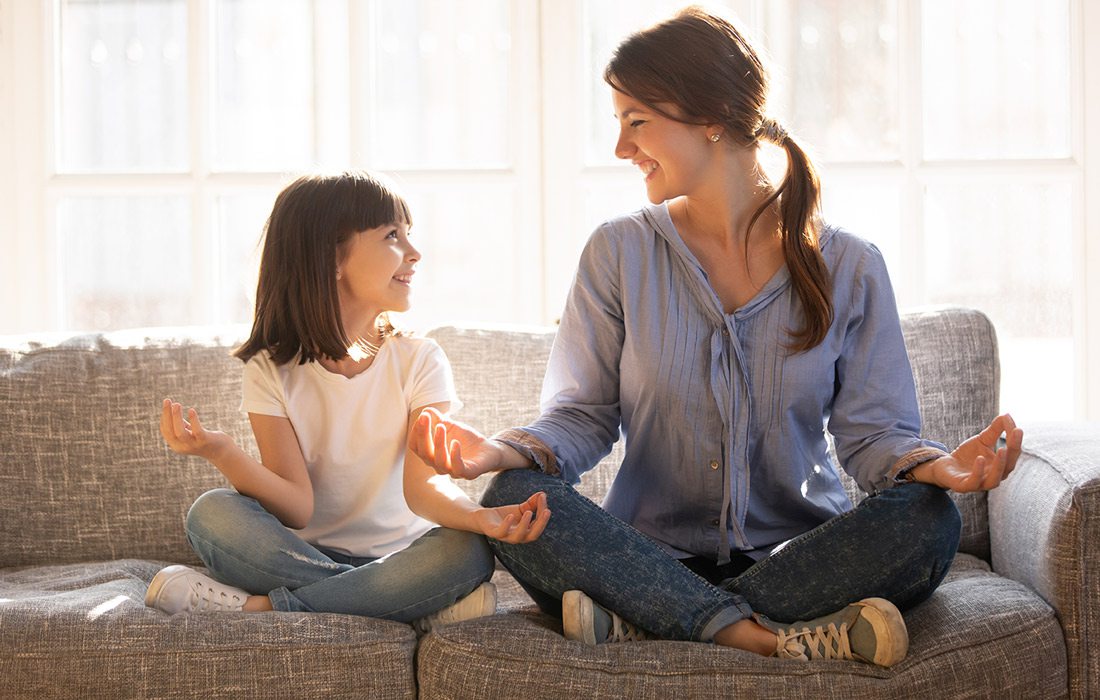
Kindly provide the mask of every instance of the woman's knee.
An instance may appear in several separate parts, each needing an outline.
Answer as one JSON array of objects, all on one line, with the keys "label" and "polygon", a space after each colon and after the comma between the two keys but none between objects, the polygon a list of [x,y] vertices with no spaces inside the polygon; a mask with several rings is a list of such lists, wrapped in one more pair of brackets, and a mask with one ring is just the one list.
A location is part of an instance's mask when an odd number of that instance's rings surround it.
[{"label": "woman's knee", "polygon": [[935,540],[939,542],[944,550],[949,550],[952,558],[961,538],[962,525],[961,514],[948,492],[941,488],[932,485],[916,483],[902,487],[909,492],[908,519],[910,523],[922,531],[936,534]]},{"label": "woman's knee", "polygon": [[442,527],[434,531],[433,535],[439,538],[445,549],[444,560],[463,570],[465,577],[489,580],[493,573],[496,561],[484,535],[471,532]]},{"label": "woman's knee", "polygon": [[481,504],[487,507],[496,507],[521,503],[540,490],[545,490],[547,476],[541,472],[531,469],[509,469],[497,473],[481,498]]}]

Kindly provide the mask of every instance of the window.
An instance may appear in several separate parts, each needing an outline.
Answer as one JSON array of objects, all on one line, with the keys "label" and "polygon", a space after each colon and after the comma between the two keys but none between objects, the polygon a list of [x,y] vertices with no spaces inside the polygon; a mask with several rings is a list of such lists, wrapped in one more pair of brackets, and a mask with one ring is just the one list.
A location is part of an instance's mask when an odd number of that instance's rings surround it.
[{"label": "window", "polygon": [[[361,167],[387,172],[399,182],[414,206],[416,243],[425,254],[413,320],[423,324],[456,321],[550,323],[559,313],[581,245],[599,220],[637,208],[645,200],[637,175],[611,155],[616,130],[601,69],[620,37],[677,9],[684,0],[46,0],[37,3],[0,0],[0,150],[7,167],[0,173],[0,286],[9,302],[0,312],[0,332],[247,322],[260,232],[276,192],[301,170]],[[727,3],[771,54],[774,112],[812,151],[823,176],[826,218],[876,242],[888,260],[901,307],[960,303],[990,314],[1001,342],[1003,404],[1021,420],[1100,416],[1100,369],[1085,361],[1100,345],[1100,256],[1085,232],[1100,222],[1100,137],[1084,116],[1100,110],[1100,50],[1083,39],[1100,30],[1100,12],[1082,0],[1035,3],[934,0],[735,0]]]}]

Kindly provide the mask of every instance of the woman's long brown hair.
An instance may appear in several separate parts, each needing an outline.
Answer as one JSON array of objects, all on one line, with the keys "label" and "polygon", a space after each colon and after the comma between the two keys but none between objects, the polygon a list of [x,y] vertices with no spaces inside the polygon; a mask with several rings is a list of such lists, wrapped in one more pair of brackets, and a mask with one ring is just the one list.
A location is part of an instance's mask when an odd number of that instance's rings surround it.
[{"label": "woman's long brown hair", "polygon": [[281,365],[296,358],[303,363],[327,357],[338,360],[346,356],[350,341],[341,322],[336,277],[337,263],[342,253],[342,245],[355,233],[382,226],[400,223],[413,224],[407,203],[378,178],[366,172],[346,172],[338,175],[308,175],[295,180],[279,194],[265,226],[253,324],[250,337],[232,354],[246,362],[259,351],[269,351],[274,362]]},{"label": "woman's long brown hair", "polygon": [[[745,147],[767,139],[786,150],[788,165],[784,179],[750,218],[749,231],[761,215],[778,201],[784,255],[793,286],[804,311],[804,327],[791,331],[793,351],[812,349],[823,341],[834,319],[829,274],[819,246],[820,181],[808,156],[777,122],[765,116],[769,77],[755,49],[733,24],[694,5],[663,22],[631,35],[619,45],[604,72],[604,80],[614,89],[635,98],[665,117],[689,124],[720,124],[728,135]],[[659,105],[673,104],[681,111],[675,116]]]}]

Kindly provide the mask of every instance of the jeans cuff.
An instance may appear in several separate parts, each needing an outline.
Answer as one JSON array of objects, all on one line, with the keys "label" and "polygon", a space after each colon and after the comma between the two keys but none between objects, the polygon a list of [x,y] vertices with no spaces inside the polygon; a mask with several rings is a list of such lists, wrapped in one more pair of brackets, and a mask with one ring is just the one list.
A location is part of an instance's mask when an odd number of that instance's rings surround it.
[{"label": "jeans cuff", "polygon": [[700,633],[698,641],[711,643],[715,635],[722,629],[743,619],[749,618],[753,613],[748,606],[731,600],[731,605],[721,609],[705,624]]},{"label": "jeans cuff", "polygon": [[283,612],[314,612],[307,607],[285,587],[280,587],[269,592],[268,597],[272,605],[273,610]]}]

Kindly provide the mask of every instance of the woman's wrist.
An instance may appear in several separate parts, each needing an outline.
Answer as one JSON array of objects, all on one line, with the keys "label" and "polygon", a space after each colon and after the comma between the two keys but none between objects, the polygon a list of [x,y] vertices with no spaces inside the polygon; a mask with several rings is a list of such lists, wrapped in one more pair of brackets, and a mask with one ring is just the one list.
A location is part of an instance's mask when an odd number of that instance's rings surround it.
[{"label": "woman's wrist", "polygon": [[918,464],[907,471],[904,480],[935,485],[939,485],[936,476],[937,461],[952,458],[948,455],[944,456]]}]

